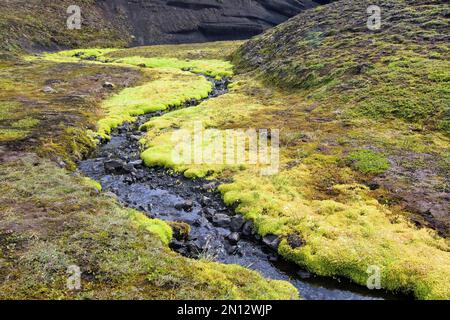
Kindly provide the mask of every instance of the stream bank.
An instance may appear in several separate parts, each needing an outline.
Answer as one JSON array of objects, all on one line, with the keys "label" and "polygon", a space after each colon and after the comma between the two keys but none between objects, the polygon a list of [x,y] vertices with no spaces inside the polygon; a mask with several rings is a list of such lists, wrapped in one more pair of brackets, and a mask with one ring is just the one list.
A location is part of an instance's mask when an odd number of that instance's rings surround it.
[{"label": "stream bank", "polygon": [[[84,174],[100,182],[104,190],[111,193],[125,206],[134,208],[146,213],[149,217],[170,221],[182,222],[190,226],[190,235],[176,237],[170,247],[179,253],[192,258],[201,258],[229,264],[238,264],[257,271],[269,278],[290,281],[305,299],[355,299],[393,299],[400,298],[381,291],[372,291],[344,280],[318,277],[281,258],[276,252],[276,239],[269,237],[262,238],[254,233],[251,222],[247,222],[224,204],[220,194],[215,190],[219,182],[201,179],[191,180],[178,173],[158,167],[149,168],[144,166],[140,158],[141,148],[139,141],[143,134],[138,128],[151,118],[161,116],[165,112],[156,112],[140,116],[135,123],[125,123],[112,131],[111,140],[100,145],[89,158],[79,164],[79,170]],[[209,78],[214,84],[214,89],[207,99],[211,99],[227,92],[228,79],[217,81]],[[192,100],[187,102],[184,107],[197,105],[199,101]]]}]

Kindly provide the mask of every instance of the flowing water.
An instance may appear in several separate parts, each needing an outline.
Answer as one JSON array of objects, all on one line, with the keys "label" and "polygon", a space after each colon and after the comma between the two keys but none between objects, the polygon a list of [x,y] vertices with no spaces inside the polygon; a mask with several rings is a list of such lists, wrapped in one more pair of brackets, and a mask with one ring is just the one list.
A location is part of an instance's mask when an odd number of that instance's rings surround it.
[{"label": "flowing water", "polygon": [[[189,224],[191,231],[188,238],[175,240],[171,245],[172,249],[188,257],[209,259],[229,264],[238,264],[258,271],[268,278],[290,281],[305,299],[396,299],[401,298],[378,290],[372,290],[353,284],[346,280],[319,277],[301,269],[297,266],[284,260],[273,250],[248,228],[251,224],[244,224],[248,232],[243,232],[242,223],[231,208],[225,206],[219,193],[213,191],[218,183],[200,179],[190,180],[179,174],[171,172],[163,168],[146,168],[140,159],[140,146],[138,141],[143,134],[138,127],[152,117],[161,116],[164,112],[156,112],[139,117],[135,123],[127,123],[112,131],[111,141],[100,145],[90,158],[79,163],[79,170],[84,174],[100,182],[104,191],[113,193],[123,205],[145,212],[148,216],[168,221],[177,221]],[[227,80],[217,81],[210,79],[214,84],[214,89],[208,100],[226,92]],[[229,222],[230,218],[238,222],[238,239],[230,238],[231,229]],[[190,101],[184,107],[195,105],[200,101]]]}]

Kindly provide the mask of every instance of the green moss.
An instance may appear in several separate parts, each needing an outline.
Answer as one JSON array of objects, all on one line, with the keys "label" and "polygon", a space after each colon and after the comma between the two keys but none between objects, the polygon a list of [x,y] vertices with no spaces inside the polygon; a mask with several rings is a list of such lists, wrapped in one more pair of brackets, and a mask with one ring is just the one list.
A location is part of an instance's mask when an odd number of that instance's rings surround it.
[{"label": "green moss", "polygon": [[[378,32],[369,32],[360,26],[360,21],[367,21],[365,10],[354,9],[365,5],[363,0],[351,1],[343,0],[339,8],[333,5],[317,10],[308,10],[276,28],[274,28],[244,44],[235,55],[233,60],[240,70],[253,70],[265,83],[285,89],[298,90],[307,90],[306,94],[319,100],[321,104],[333,109],[339,108],[341,113],[348,118],[367,117],[381,121],[400,119],[407,122],[417,124],[427,129],[440,130],[449,135],[448,127],[449,115],[447,111],[450,103],[448,45],[445,41],[448,23],[444,13],[449,8],[445,1],[420,1],[413,4],[402,1],[382,1],[377,4],[384,9],[384,21],[382,29]],[[323,23],[324,14],[329,18]]]},{"label": "green moss", "polygon": [[[418,229],[403,219],[391,220],[392,212],[380,204],[371,196],[367,187],[354,182],[352,171],[339,166],[343,146],[339,146],[336,156],[317,153],[318,145],[313,135],[297,134],[305,131],[299,128],[299,123],[309,125],[310,121],[305,120],[300,102],[306,98],[300,93],[274,93],[260,86],[247,77],[242,76],[232,87],[229,93],[191,108],[180,110],[152,119],[142,126],[148,131],[144,141],[146,149],[141,156],[147,165],[164,165],[182,172],[191,178],[209,174],[221,178],[232,179],[232,183],[224,184],[219,187],[226,204],[233,207],[248,219],[254,221],[259,234],[277,234],[283,238],[292,233],[300,234],[307,245],[294,250],[283,241],[280,252],[283,256],[316,273],[327,276],[345,276],[362,285],[366,285],[368,265],[379,265],[383,270],[383,287],[395,291],[413,292],[418,298],[444,298],[448,296],[448,288],[444,280],[448,275],[444,261],[448,255],[446,241],[427,228]],[[177,134],[185,135],[193,132],[194,124],[199,121],[207,128],[216,128],[220,131],[232,128],[275,128],[280,127],[298,132],[281,149],[280,172],[274,176],[261,177],[258,166],[246,166],[236,169],[232,165],[178,164],[173,162],[172,152],[177,145]],[[382,172],[388,168],[389,162],[381,155],[372,151],[363,150],[350,155],[358,169],[368,173]],[[339,123],[330,121],[319,125],[312,123],[308,130],[328,142],[344,136]],[[320,117],[324,110],[315,110],[313,116]],[[300,109],[297,114],[292,108],[286,109],[286,104]],[[371,127],[362,123],[360,130],[367,130]],[[320,194],[316,188],[324,188],[325,195]],[[308,108],[312,103],[306,100],[303,104]],[[298,158],[298,148],[305,153]],[[302,141],[305,136],[309,137],[306,143]],[[423,273],[426,268],[430,273]]]},{"label": "green moss", "polygon": [[[231,63],[227,61],[215,59],[205,59],[199,60],[187,59],[183,60],[173,57],[155,57],[129,56],[128,51],[133,54],[134,50],[122,49],[77,49],[47,54],[42,58],[56,62],[79,62],[80,60],[89,63],[106,63],[120,65],[127,65],[151,68],[173,68],[181,70],[188,70],[194,73],[199,73],[219,79],[232,76],[233,72]],[[29,57],[30,60],[41,59],[34,57]],[[115,58],[115,54],[121,56],[121,58]]]},{"label": "green moss", "polygon": [[0,50],[19,51],[23,49],[37,48],[74,47],[114,46],[122,47],[132,40],[128,28],[121,18],[115,19],[114,23],[105,18],[104,13],[94,1],[88,0],[79,1],[77,4],[82,8],[83,16],[82,28],[78,30],[68,30],[66,23],[66,12],[68,7],[73,4],[68,0],[53,1],[49,0],[40,1],[4,2],[0,14]]},{"label": "green moss", "polygon": [[129,215],[130,219],[140,228],[142,228],[149,232],[158,236],[164,244],[168,245],[172,239],[173,234],[172,233],[172,229],[169,224],[161,220],[155,219],[151,219],[144,215],[144,214],[134,210],[130,210]]},{"label": "green moss", "polygon": [[87,186],[96,190],[100,192],[102,191],[102,187],[100,183],[88,177],[84,177],[83,180],[83,181]]},{"label": "green moss", "polygon": [[21,119],[11,124],[13,125],[10,125],[14,128],[30,128],[34,127],[39,124],[40,121],[38,119],[34,119],[34,118],[29,117],[27,118]]},{"label": "green moss", "polygon": [[116,62],[138,66],[144,66],[150,68],[175,68],[183,70],[188,70],[195,73],[199,73],[219,79],[226,77],[231,77],[233,73],[232,66],[228,61],[218,60],[181,60],[174,58],[160,58],[162,57],[145,58],[137,56],[132,57],[128,57],[116,60]]},{"label": "green moss", "polygon": [[27,131],[15,129],[0,129],[0,142],[10,141],[19,140],[24,138],[28,136],[29,132]]},{"label": "green moss", "polygon": [[389,161],[384,157],[378,153],[371,150],[359,150],[361,151],[356,151],[349,154],[346,159],[348,160],[355,169],[365,174],[378,174],[382,173],[388,169],[389,169],[390,165]]},{"label": "green moss", "polygon": [[21,104],[17,102],[7,101],[1,101],[0,104],[0,120],[13,119],[14,119],[16,115],[16,111],[21,107]]},{"label": "green moss", "polygon": [[189,73],[172,69],[155,69],[153,72],[157,78],[153,81],[138,87],[124,89],[123,91],[107,100],[102,104],[107,114],[105,118],[100,120],[98,124],[98,131],[101,136],[108,137],[111,129],[127,121],[133,121],[136,116],[151,112],[164,110],[170,107],[178,107],[188,100],[195,99],[199,100],[207,97],[212,88],[212,84],[201,76],[196,76]]}]

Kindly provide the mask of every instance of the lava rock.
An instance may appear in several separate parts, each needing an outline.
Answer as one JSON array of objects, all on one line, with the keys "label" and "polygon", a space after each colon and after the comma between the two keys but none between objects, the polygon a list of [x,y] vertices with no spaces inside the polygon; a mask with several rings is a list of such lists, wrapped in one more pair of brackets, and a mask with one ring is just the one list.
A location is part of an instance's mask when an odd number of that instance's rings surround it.
[{"label": "lava rock", "polygon": [[130,138],[131,140],[138,141],[141,139],[140,136],[136,135],[131,135]]},{"label": "lava rock", "polygon": [[204,208],[203,211],[204,216],[208,219],[211,220],[214,216],[216,214],[216,210],[212,208]]},{"label": "lava rock", "polygon": [[136,170],[134,166],[129,163],[128,164],[124,164],[123,167],[123,171],[125,171],[127,173],[134,173]]},{"label": "lava rock", "polygon": [[217,214],[213,216],[213,222],[216,226],[225,228],[229,227],[231,222],[231,218],[228,216],[224,214]]},{"label": "lava rock", "polygon": [[236,232],[241,230],[245,222],[245,221],[244,217],[240,215],[237,215],[233,217],[232,216],[230,226],[231,230]]},{"label": "lava rock", "polygon": [[266,245],[271,249],[277,252],[280,241],[277,235],[270,234],[268,235],[267,235],[262,238],[262,242]]},{"label": "lava rock", "polygon": [[129,164],[135,167],[141,166],[143,163],[143,161],[141,160],[137,160],[129,162]]},{"label": "lava rock", "polygon": [[267,259],[271,262],[277,262],[279,259],[278,255],[274,254],[271,254],[267,256]]},{"label": "lava rock", "polygon": [[227,253],[227,254],[231,255],[235,255],[238,251],[239,247],[237,245],[233,245],[229,243],[225,243],[225,245],[224,246]]},{"label": "lava rock", "polygon": [[205,184],[200,188],[204,191],[210,191],[215,189],[216,188],[216,184],[215,182],[211,182],[206,184]]},{"label": "lava rock", "polygon": [[175,209],[179,210],[183,210],[187,212],[193,211],[192,210],[194,205],[192,200],[187,200],[180,203],[175,204]]},{"label": "lava rock", "polygon": [[290,247],[294,249],[298,248],[304,245],[305,243],[301,237],[299,235],[295,234],[291,234],[287,236],[287,241]]},{"label": "lava rock", "polygon": [[[245,39],[252,37],[266,29],[272,27],[309,8],[328,2],[327,0],[301,0],[263,0],[253,1],[231,0],[224,1],[212,0],[171,0],[154,0],[150,1],[136,0],[113,0],[109,1],[97,1],[104,14],[113,20],[119,11],[129,26],[133,46],[141,45],[174,43]],[[172,19],[163,19],[170,16]]]},{"label": "lava rock", "polygon": [[254,225],[252,221],[246,221],[243,226],[242,229],[242,233],[243,235],[248,237],[254,234]]},{"label": "lava rock", "polygon": [[189,252],[189,248],[184,243],[174,239],[171,242],[169,245],[170,248],[176,252],[177,252],[182,255],[188,257],[190,256]]},{"label": "lava rock", "polygon": [[240,239],[240,234],[237,232],[233,232],[229,234],[226,238],[230,243],[234,245],[238,243]]},{"label": "lava rock", "polygon": [[104,167],[107,172],[112,173],[119,173],[123,172],[123,168],[124,164],[122,161],[118,160],[109,160],[104,163]]},{"label": "lava rock", "polygon": [[200,202],[200,203],[202,206],[203,207],[207,206],[211,203],[211,199],[209,197],[203,196],[202,195]]},{"label": "lava rock", "polygon": [[204,237],[200,237],[196,239],[194,239],[188,242],[187,246],[192,255],[196,256],[197,255],[203,251],[207,246],[207,241]]}]

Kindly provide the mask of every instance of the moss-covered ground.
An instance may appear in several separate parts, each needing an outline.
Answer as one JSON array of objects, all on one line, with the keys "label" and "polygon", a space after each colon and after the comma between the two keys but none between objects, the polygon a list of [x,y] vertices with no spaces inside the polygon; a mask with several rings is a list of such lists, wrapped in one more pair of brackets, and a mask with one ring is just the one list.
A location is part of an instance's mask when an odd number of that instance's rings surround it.
[{"label": "moss-covered ground", "polygon": [[[7,299],[289,299],[298,297],[296,290],[287,282],[266,280],[257,273],[238,266],[191,260],[172,252],[167,245],[171,237],[172,231],[168,224],[159,220],[153,220],[136,211],[123,208],[109,196],[102,194],[82,177],[68,175],[66,171],[48,161],[26,153],[7,153],[2,151],[0,170],[1,183],[0,188],[0,299]],[[69,266],[78,266],[82,273],[80,290],[70,290],[67,286]]]},{"label": "moss-covered ground", "polygon": [[[47,48],[60,49],[64,48],[77,47],[113,46],[120,47],[127,45],[131,40],[131,35],[125,20],[120,14],[114,19],[107,18],[94,0],[80,0],[75,2],[68,0],[16,0],[12,1],[2,1],[0,13],[0,50],[15,51],[30,50],[37,51]],[[82,29],[69,30],[67,26],[67,20],[70,15],[66,13],[70,5],[79,5],[82,9]]]},{"label": "moss-covered ground", "polygon": [[[419,299],[450,299],[450,269],[448,180],[450,145],[448,133],[449,101],[448,5],[443,1],[380,1],[379,5],[384,9],[383,28],[374,32],[367,30],[367,2],[343,0],[305,13],[244,44],[233,58],[238,75],[234,77],[229,93],[191,108],[179,110],[151,120],[142,127],[147,130],[142,157],[147,165],[164,165],[183,172],[190,177],[212,177],[222,180],[220,189],[226,203],[254,222],[260,235],[275,234],[282,238],[278,253],[319,275],[346,277],[362,285],[366,285],[368,267],[377,266],[381,271],[382,288],[414,294]],[[168,229],[158,223],[147,225],[137,213],[127,213],[126,218],[112,225],[114,237],[127,254],[115,256],[120,250],[100,250],[116,243],[100,232],[116,215],[108,214],[89,197],[89,210],[82,210],[84,203],[51,189],[63,201],[57,201],[43,188],[29,192],[22,190],[16,170],[29,170],[26,174],[31,176],[42,167],[25,158],[25,164],[3,166],[6,192],[13,190],[21,197],[18,203],[42,203],[51,198],[44,212],[52,212],[47,222],[51,224],[57,213],[64,216],[67,205],[54,209],[59,203],[68,202],[95,221],[87,226],[86,237],[74,242],[77,246],[99,245],[86,260],[102,262],[92,264],[99,281],[92,293],[120,296],[120,290],[102,291],[110,283],[134,292],[143,283],[168,289],[143,291],[161,297],[254,297],[270,284],[255,274],[233,266],[207,264],[209,272],[194,272],[206,264],[183,259],[170,253],[164,245]],[[123,70],[126,61],[132,64],[131,73],[140,75],[131,89],[122,90],[98,106],[98,114],[90,115],[92,131],[96,131],[109,116],[116,114],[124,121],[150,106],[138,103],[119,109],[123,101],[139,99],[155,92],[146,88],[156,77],[151,74],[169,72],[171,76],[201,79],[183,69],[203,73],[218,72],[229,65],[216,62],[226,56],[234,44],[181,46],[179,51],[170,46],[148,47],[95,53],[95,58],[84,58],[92,52],[76,55],[76,51],[44,57],[53,61],[1,62],[2,72],[8,71],[12,63],[20,63],[16,69],[55,66],[62,68],[82,67],[86,70]],[[280,171],[274,175],[261,177],[259,165],[224,165],[180,164],[173,162],[172,151],[177,145],[174,134],[192,132],[196,121],[222,132],[229,129],[280,129]],[[10,288],[22,288],[36,280],[26,278],[28,268],[39,269],[56,276],[61,268],[45,269],[38,263],[52,259],[39,246],[21,247],[20,235],[26,231],[9,227],[14,233],[11,259],[2,259],[21,275],[7,283]],[[15,110],[23,110],[21,100],[7,98],[0,114],[8,119],[2,133],[8,148],[16,147],[45,122],[34,113],[15,117]],[[62,234],[54,236],[54,256],[76,259],[79,248],[67,243],[70,255],[65,250],[67,241]],[[133,264],[136,251],[128,248],[137,244],[161,249],[161,256],[145,247],[149,263]],[[292,297],[292,292],[285,283],[277,283],[266,297]],[[9,93],[20,96],[15,75],[11,71],[2,80]],[[19,209],[11,209],[9,203],[16,201],[9,195],[2,203],[4,214],[11,213],[16,227]],[[148,234],[160,234],[149,242],[133,240],[135,230]],[[221,280],[208,288],[192,285],[203,277]],[[124,263],[132,275],[120,273],[115,266]],[[28,257],[22,265],[14,265],[22,251]],[[91,188],[97,200],[111,202]],[[25,230],[35,230],[24,221],[21,225]],[[185,290],[189,286],[200,290],[187,294]],[[130,232],[126,224],[142,227]],[[290,236],[301,239],[300,243],[291,243]],[[187,98],[194,89],[186,84]],[[256,282],[240,282],[251,276]],[[46,183],[40,175],[35,184]],[[89,242],[91,232],[95,234],[95,241]],[[123,243],[120,232],[128,233]],[[227,270],[221,277],[214,272]]]},{"label": "moss-covered ground", "polygon": [[[66,170],[75,168],[76,161],[87,155],[96,145],[90,133],[105,127],[105,119],[112,119],[114,115],[122,116],[125,122],[132,115],[177,105],[193,98],[200,99],[211,90],[211,84],[199,76],[176,68],[141,69],[136,67],[113,64],[64,62],[38,59],[26,59],[5,53],[0,61],[1,86],[0,97],[0,181],[0,298],[7,299],[291,299],[299,298],[297,290],[287,282],[267,280],[257,273],[239,266],[187,259],[171,251],[167,246],[172,236],[172,228],[165,222],[148,218],[140,212],[124,208],[109,195],[101,193],[101,186],[96,182]],[[81,268],[81,290],[70,290],[66,285],[70,272],[69,267],[74,265]],[[114,87],[104,87],[105,82],[113,83]]]},{"label": "moss-covered ground", "polygon": [[[278,251],[285,257],[318,274],[332,276],[344,276],[365,286],[368,277],[367,270],[372,265],[380,267],[382,274],[382,286],[390,290],[411,293],[422,299],[446,299],[450,298],[449,274],[449,222],[448,179],[450,146],[447,127],[449,112],[448,46],[445,30],[449,20],[443,16],[449,6],[442,1],[383,1],[385,28],[371,33],[364,24],[367,20],[365,1],[341,1],[305,13],[244,44],[234,58],[240,76],[235,77],[230,93],[190,109],[180,110],[149,121],[144,127],[147,131],[146,150],[141,156],[148,165],[164,165],[183,172],[190,177],[210,176],[226,181],[219,188],[228,204],[256,223],[260,234],[277,234],[283,239]],[[186,133],[193,133],[195,121],[201,121],[204,127],[217,129],[222,133],[229,129],[281,129],[281,168],[278,174],[267,177],[260,176],[258,165],[215,165],[175,163],[171,154]],[[299,247],[289,245],[289,235],[300,237],[303,244]]]}]

